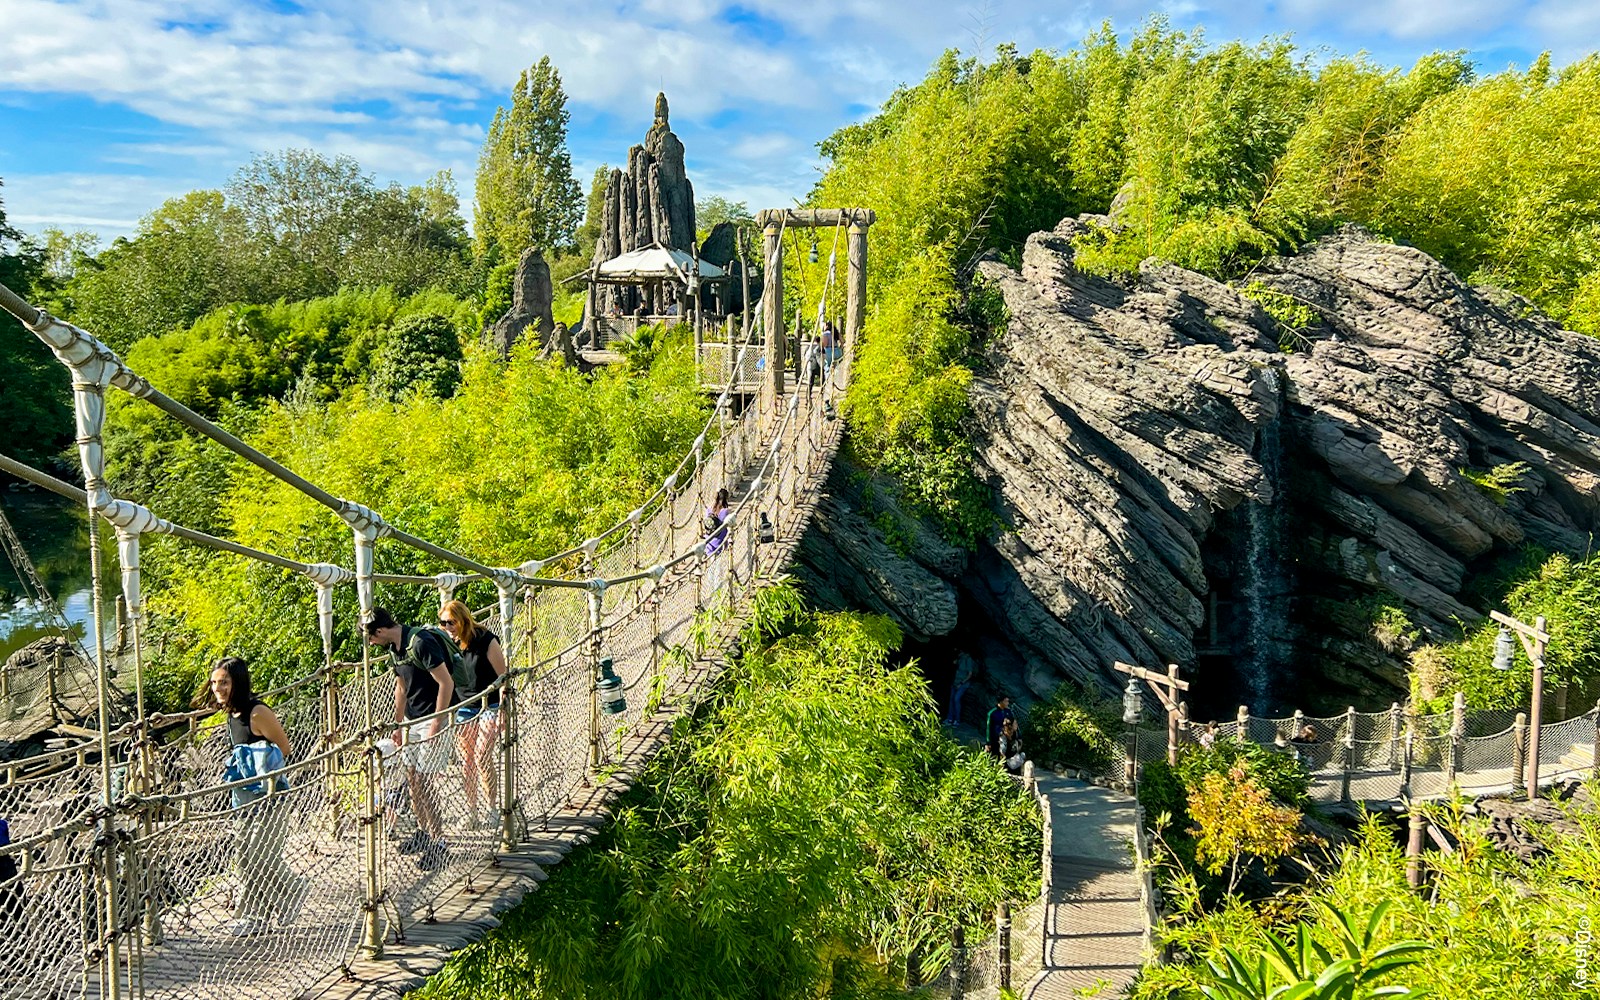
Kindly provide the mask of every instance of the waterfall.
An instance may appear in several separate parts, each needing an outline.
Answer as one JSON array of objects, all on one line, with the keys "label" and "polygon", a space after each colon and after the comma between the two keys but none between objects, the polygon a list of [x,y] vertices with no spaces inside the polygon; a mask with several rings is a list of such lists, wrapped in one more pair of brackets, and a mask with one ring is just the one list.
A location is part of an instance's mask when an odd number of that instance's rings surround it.
[{"label": "waterfall", "polygon": [[[1283,454],[1277,417],[1259,429],[1255,455],[1273,492],[1273,501],[1269,504],[1246,502],[1244,514],[1247,529],[1238,546],[1238,575],[1245,619],[1238,665],[1238,678],[1248,693],[1253,712],[1271,712],[1277,704],[1273,691],[1273,677],[1289,666],[1289,619],[1287,605],[1292,586],[1284,561],[1287,510],[1284,503]],[[1264,374],[1274,395],[1282,392],[1279,371],[1270,369]]]}]

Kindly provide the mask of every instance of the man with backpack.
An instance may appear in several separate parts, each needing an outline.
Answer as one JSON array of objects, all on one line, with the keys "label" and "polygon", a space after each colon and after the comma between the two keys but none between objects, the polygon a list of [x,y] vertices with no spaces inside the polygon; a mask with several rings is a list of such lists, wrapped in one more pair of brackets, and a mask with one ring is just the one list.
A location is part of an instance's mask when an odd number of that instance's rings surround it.
[{"label": "man with backpack", "polygon": [[448,860],[448,850],[443,835],[434,777],[449,768],[453,741],[443,733],[448,724],[447,708],[472,693],[472,681],[464,676],[466,669],[455,643],[436,628],[401,626],[383,607],[376,607],[365,627],[367,641],[393,652],[396,681],[396,742],[401,748],[413,810],[419,829],[399,846],[402,853],[415,853],[420,870],[431,871],[444,867]]}]

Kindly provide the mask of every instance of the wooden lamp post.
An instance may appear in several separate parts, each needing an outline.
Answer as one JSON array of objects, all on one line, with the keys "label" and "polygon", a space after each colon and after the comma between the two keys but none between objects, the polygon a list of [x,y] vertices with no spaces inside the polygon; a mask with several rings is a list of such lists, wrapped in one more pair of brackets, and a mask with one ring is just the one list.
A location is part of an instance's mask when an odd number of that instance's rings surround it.
[{"label": "wooden lamp post", "polygon": [[1178,691],[1187,691],[1191,685],[1179,678],[1180,667],[1170,663],[1165,674],[1118,661],[1113,664],[1115,671],[1130,675],[1133,679],[1145,681],[1167,710],[1168,722],[1168,763],[1176,765],[1179,721],[1183,713],[1182,704],[1178,698]]},{"label": "wooden lamp post", "polygon": [[1515,650],[1511,638],[1512,632],[1519,639],[1532,664],[1529,749],[1527,765],[1527,791],[1530,801],[1538,796],[1540,742],[1542,718],[1544,655],[1551,637],[1546,630],[1546,618],[1538,615],[1533,626],[1498,611],[1490,611],[1490,617],[1502,626],[1496,641],[1493,665],[1496,670],[1510,671]]}]

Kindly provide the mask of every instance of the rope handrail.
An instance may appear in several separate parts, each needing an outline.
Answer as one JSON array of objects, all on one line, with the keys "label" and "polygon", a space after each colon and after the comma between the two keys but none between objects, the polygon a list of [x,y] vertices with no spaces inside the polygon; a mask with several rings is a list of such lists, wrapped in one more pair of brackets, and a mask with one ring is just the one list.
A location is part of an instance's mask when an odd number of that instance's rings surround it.
[{"label": "rope handrail", "polygon": [[[474,617],[503,638],[506,674],[462,703],[402,724],[439,726],[437,740],[387,748],[397,678],[370,646],[359,664],[336,663],[325,636],[324,665],[267,692],[293,745],[289,761],[270,775],[226,781],[219,773],[228,738],[212,707],[136,719],[100,742],[53,751],[54,781],[0,783],[0,814],[11,818],[17,846],[6,851],[26,870],[0,890],[16,886],[28,903],[16,936],[0,941],[0,981],[33,983],[22,996],[153,996],[193,990],[196,971],[182,956],[211,952],[279,993],[301,991],[433,915],[440,900],[568,808],[581,785],[599,783],[632,743],[650,738],[639,727],[671,692],[672,705],[692,705],[701,685],[699,613],[739,601],[789,558],[841,434],[831,403],[848,383],[849,349],[816,397],[796,391],[783,407],[752,406],[733,416],[728,385],[674,472],[625,519],[568,551],[509,570],[481,564],[468,575],[382,575],[368,561],[357,588],[374,584],[434,587],[444,597],[467,580],[488,579],[500,590],[500,602]],[[723,523],[713,552],[698,513],[713,489],[742,483],[742,496]],[[410,787],[416,767],[443,746],[442,794],[432,817]],[[294,932],[229,939],[228,924],[256,919],[258,903]],[[360,507],[345,518],[366,542],[402,534]],[[99,383],[138,390],[139,378],[104,353]],[[615,660],[617,703],[600,701],[601,655]],[[95,510],[115,500],[93,479],[71,498]],[[317,577],[319,616],[331,614],[331,589],[349,575]],[[280,774],[291,783],[252,802],[239,798],[259,781],[273,789]],[[421,838],[450,845],[411,856],[400,845]],[[743,362],[762,328],[758,312],[737,355]],[[157,725],[188,725],[178,740],[158,740]],[[99,754],[100,773],[71,765]],[[254,559],[259,551],[242,545],[230,553]]]}]

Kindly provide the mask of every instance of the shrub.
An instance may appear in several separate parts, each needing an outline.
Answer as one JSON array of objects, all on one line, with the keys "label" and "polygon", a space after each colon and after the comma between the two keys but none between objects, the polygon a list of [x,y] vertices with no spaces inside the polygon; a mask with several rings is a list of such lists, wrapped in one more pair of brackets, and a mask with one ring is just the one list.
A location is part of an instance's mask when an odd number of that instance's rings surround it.
[{"label": "shrub", "polygon": [[1116,759],[1116,734],[1120,725],[1115,706],[1108,702],[1087,699],[1083,692],[1063,683],[1046,699],[1029,709],[1027,720],[1027,743],[1033,757],[1042,763],[1069,766],[1096,772],[1101,771]]}]

